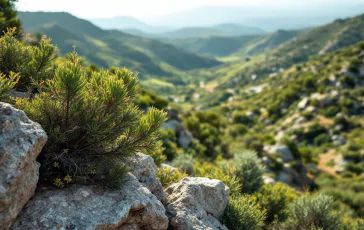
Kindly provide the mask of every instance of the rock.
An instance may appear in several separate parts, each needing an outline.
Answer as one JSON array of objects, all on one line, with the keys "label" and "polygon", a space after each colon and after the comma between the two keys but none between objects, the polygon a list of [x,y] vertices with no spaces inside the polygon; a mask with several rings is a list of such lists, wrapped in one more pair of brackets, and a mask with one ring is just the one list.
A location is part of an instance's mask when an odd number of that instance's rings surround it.
[{"label": "rock", "polygon": [[253,111],[248,111],[246,114],[247,117],[251,119],[253,119],[257,116],[256,115]]},{"label": "rock", "polygon": [[317,108],[313,106],[309,106],[304,110],[307,112],[311,113],[315,113],[317,110]]},{"label": "rock", "polygon": [[191,133],[186,129],[186,130],[181,131],[179,134],[178,138],[178,142],[179,146],[180,146],[184,149],[187,149],[190,145],[191,143],[194,139]]},{"label": "rock", "polygon": [[334,144],[338,147],[346,144],[346,141],[342,136],[338,135],[334,135],[331,137]]},{"label": "rock", "polygon": [[349,159],[345,159],[343,155],[341,154],[339,154],[334,160],[335,164],[334,168],[336,173],[341,173],[345,170],[345,166],[349,163],[353,162],[353,161]]},{"label": "rock", "polygon": [[315,100],[319,102],[320,106],[328,106],[332,104],[333,102],[333,101],[330,96],[326,94],[315,93],[310,96],[310,99],[315,101]]},{"label": "rock", "polygon": [[168,205],[166,207],[167,215],[170,220],[170,229],[177,230],[188,230],[186,229],[203,230],[208,229],[215,230],[215,229],[228,230],[225,226],[221,224],[218,220],[222,215],[228,203],[228,197],[231,190],[222,182],[215,179],[187,177],[180,182],[172,185],[166,189]]},{"label": "rock", "polygon": [[299,102],[297,108],[298,106],[298,109],[302,110],[306,108],[307,107],[309,102],[309,98],[307,97],[306,97]]},{"label": "rock", "polygon": [[166,230],[168,227],[168,220],[165,214],[165,209],[158,199],[130,173],[127,176],[128,181],[116,191],[109,191],[97,186],[74,185],[68,188],[62,189],[53,189],[41,191],[37,191],[35,195],[28,203],[19,215],[12,228],[14,230],[35,229],[40,230],[56,229],[65,230],[71,229],[80,230],[92,230],[96,229],[111,230],[121,229],[122,230],[131,229]]},{"label": "rock", "polygon": [[179,121],[175,120],[169,120],[163,124],[161,128],[166,129],[172,129],[175,133],[178,139],[178,142],[179,146],[185,149],[187,149],[191,143],[194,139],[192,135]]},{"label": "rock", "polygon": [[167,118],[170,120],[176,120],[180,121],[182,119],[179,117],[179,113],[177,109],[176,108],[168,107],[167,110]]},{"label": "rock", "polygon": [[308,170],[309,172],[318,173],[319,171],[316,164],[312,163],[308,163],[306,164],[305,165],[305,166]]},{"label": "rock", "polygon": [[15,109],[9,104],[0,102],[0,223],[1,229],[8,229],[15,220],[17,216],[23,207],[33,195],[35,191],[39,177],[39,169],[40,165],[36,160],[47,140],[47,136],[40,125],[30,120],[23,111]]},{"label": "rock", "polygon": [[270,165],[268,164],[272,163],[272,161],[269,157],[265,156],[262,158],[262,163],[265,165]]},{"label": "rock", "polygon": [[305,118],[301,116],[297,118],[295,122],[296,125],[305,123],[307,121],[306,118]]},{"label": "rock", "polygon": [[283,126],[286,126],[290,124],[296,120],[299,116],[299,114],[293,114],[293,115],[286,118],[282,123]]},{"label": "rock", "polygon": [[294,158],[289,148],[285,145],[275,145],[273,146],[265,146],[264,149],[267,153],[271,155],[277,153],[279,153],[279,155],[283,160],[284,162],[288,162],[294,160]]},{"label": "rock", "polygon": [[149,156],[142,153],[135,153],[128,161],[129,171],[133,174],[142,185],[146,187],[164,204],[165,204],[166,200],[166,196],[164,192],[163,187],[161,183],[157,178],[156,176],[158,169],[154,162],[153,158]]},{"label": "rock", "polygon": [[285,132],[281,130],[281,131],[278,132],[275,137],[275,139],[278,143],[286,134],[286,132]]},{"label": "rock", "polygon": [[272,178],[264,175],[263,178],[264,184],[268,184],[275,185],[276,183],[276,181]]},{"label": "rock", "polygon": [[292,175],[288,174],[290,173],[283,172],[279,172],[276,179],[278,179],[276,180],[282,182],[286,184],[291,184],[293,183],[293,179]]}]

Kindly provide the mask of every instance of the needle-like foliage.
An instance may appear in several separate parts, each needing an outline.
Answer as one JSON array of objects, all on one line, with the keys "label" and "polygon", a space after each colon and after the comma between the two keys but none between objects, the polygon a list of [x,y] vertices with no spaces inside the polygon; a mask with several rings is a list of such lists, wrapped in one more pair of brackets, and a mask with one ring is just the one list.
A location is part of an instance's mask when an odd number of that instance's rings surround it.
[{"label": "needle-like foliage", "polygon": [[67,62],[58,66],[52,79],[40,83],[37,87],[41,91],[32,100],[26,99],[17,99],[17,105],[25,111],[31,119],[40,123],[48,135],[48,142],[40,154],[41,170],[42,179],[53,181],[68,176],[77,180],[101,180],[107,182],[111,187],[116,187],[121,183],[126,172],[125,167],[125,158],[138,151],[153,152],[158,145],[158,140],[156,132],[165,120],[165,113],[152,107],[145,115],[131,102],[138,89],[137,78],[134,74],[126,69],[117,69],[113,74],[108,71],[98,71],[88,75],[85,68],[79,63],[80,59],[74,51]]}]

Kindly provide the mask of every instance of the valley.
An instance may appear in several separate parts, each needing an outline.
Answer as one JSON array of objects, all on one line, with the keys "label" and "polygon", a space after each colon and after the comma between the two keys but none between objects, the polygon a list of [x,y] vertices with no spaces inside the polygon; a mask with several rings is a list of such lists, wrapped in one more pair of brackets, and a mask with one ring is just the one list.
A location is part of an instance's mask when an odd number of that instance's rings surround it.
[{"label": "valley", "polygon": [[[39,142],[36,155],[32,161],[38,168],[29,171],[40,179],[30,197],[20,207],[18,214],[6,224],[17,229],[36,223],[40,227],[44,222],[28,221],[39,216],[52,226],[52,215],[56,213],[68,220],[74,218],[76,224],[92,229],[110,225],[96,223],[114,220],[119,229],[145,229],[147,225],[159,230],[173,229],[276,230],[351,230],[364,229],[364,15],[360,2],[343,6],[336,2],[317,6],[327,6],[327,15],[306,7],[308,3],[295,3],[303,9],[272,7],[266,14],[256,13],[268,8],[214,6],[182,10],[176,15],[162,14],[147,23],[131,16],[85,19],[66,12],[16,12],[23,30],[8,29],[0,39],[0,119],[11,119],[18,126],[2,125],[9,130],[28,125],[35,130],[26,146]],[[89,220],[85,223],[78,212],[65,211],[67,205],[56,203],[65,198],[70,206],[95,214],[99,202],[104,210],[108,210],[107,217],[97,215],[96,222]],[[42,203],[52,202],[54,212],[41,210]],[[13,142],[9,141],[5,151],[11,152]],[[91,208],[80,203],[83,198]],[[341,18],[337,17],[341,5]],[[24,206],[34,193],[34,197]]]}]

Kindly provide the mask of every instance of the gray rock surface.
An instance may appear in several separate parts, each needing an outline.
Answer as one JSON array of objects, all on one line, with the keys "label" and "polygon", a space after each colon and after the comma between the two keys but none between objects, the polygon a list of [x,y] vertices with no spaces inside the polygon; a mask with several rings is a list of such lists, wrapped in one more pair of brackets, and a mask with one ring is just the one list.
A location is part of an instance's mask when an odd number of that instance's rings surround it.
[{"label": "gray rock surface", "polygon": [[9,104],[0,102],[0,229],[8,229],[15,220],[18,214],[24,206],[33,195],[35,191],[39,177],[39,169],[40,165],[36,159],[47,140],[47,136],[40,125],[30,120],[23,111],[15,109]]},{"label": "gray rock surface", "polygon": [[271,178],[272,177],[266,176],[264,174],[263,178],[264,184],[268,184],[275,185],[276,183],[275,179]]},{"label": "gray rock surface", "polygon": [[294,158],[289,148],[285,145],[276,145],[272,146],[266,146],[264,147],[264,151],[265,151],[269,154],[273,154],[278,153],[280,157],[281,157],[284,162],[288,162],[294,160]]},{"label": "gray rock surface", "polygon": [[166,196],[164,192],[163,187],[161,183],[157,178],[156,176],[158,169],[154,162],[153,158],[149,156],[142,153],[135,153],[128,161],[129,171],[133,174],[142,185],[146,187],[164,204],[165,204],[166,200]]},{"label": "gray rock surface", "polygon": [[28,203],[19,215],[16,221],[12,227],[13,230],[35,229],[40,230],[66,230],[70,229],[81,230],[129,230],[133,229],[138,230],[166,230],[168,227],[168,220],[165,214],[165,209],[159,200],[129,172],[128,180],[119,190],[111,191],[95,186],[90,186],[74,185],[68,188],[62,189],[41,190],[37,191],[35,195]]},{"label": "gray rock surface", "polygon": [[172,129],[175,133],[178,138],[178,145],[183,148],[186,149],[188,148],[191,143],[194,139],[191,133],[184,127],[182,123],[176,120],[169,120],[163,124],[161,128],[166,129]]},{"label": "gray rock surface", "polygon": [[226,226],[223,225],[217,220],[223,213],[228,203],[228,198],[230,190],[223,182],[213,179],[194,177],[186,177],[180,182],[172,185],[166,189],[166,192],[168,204],[166,207],[167,215],[170,220],[170,229],[177,230],[188,230],[186,229],[203,230],[207,229],[214,230],[227,230]]}]

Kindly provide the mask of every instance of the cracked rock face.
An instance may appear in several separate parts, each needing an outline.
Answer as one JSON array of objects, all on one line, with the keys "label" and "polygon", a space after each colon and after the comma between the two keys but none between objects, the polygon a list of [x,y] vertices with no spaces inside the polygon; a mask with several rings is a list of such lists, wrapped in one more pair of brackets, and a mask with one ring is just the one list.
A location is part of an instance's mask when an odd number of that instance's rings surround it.
[{"label": "cracked rock face", "polygon": [[43,190],[39,189],[35,195],[28,203],[19,215],[16,221],[12,227],[13,230],[36,229],[42,230],[57,229],[66,230],[70,229],[83,230],[129,230],[133,229],[138,230],[166,230],[168,227],[168,220],[165,214],[165,209],[159,200],[130,173],[126,176],[128,180],[119,190],[111,191],[95,186],[74,185],[68,188],[63,189]]},{"label": "cracked rock face", "polygon": [[157,178],[156,176],[158,169],[154,162],[153,158],[149,156],[142,153],[135,153],[128,161],[129,170],[137,179],[137,180],[150,190],[164,205],[166,201],[166,196],[161,183]]},{"label": "cracked rock face", "polygon": [[193,177],[186,177],[180,182],[172,185],[166,189],[167,200],[168,204],[166,207],[167,214],[170,219],[170,228],[178,230],[193,229],[201,230],[210,229],[216,230],[221,229],[227,229],[226,226],[222,225],[218,220],[222,215],[228,203],[228,199],[230,190],[224,183],[218,180],[205,178]]},{"label": "cracked rock face", "polygon": [[8,229],[15,220],[17,216],[23,207],[33,195],[35,191],[39,177],[39,170],[40,164],[35,160],[45,144],[47,140],[47,136],[39,124],[30,120],[23,111],[16,109],[9,104],[0,102],[0,223],[1,229]]}]

